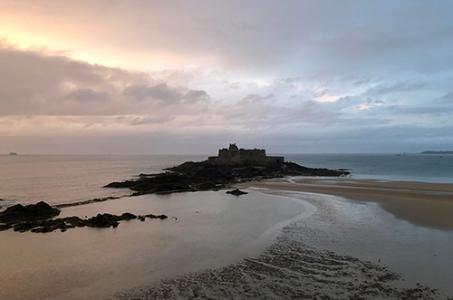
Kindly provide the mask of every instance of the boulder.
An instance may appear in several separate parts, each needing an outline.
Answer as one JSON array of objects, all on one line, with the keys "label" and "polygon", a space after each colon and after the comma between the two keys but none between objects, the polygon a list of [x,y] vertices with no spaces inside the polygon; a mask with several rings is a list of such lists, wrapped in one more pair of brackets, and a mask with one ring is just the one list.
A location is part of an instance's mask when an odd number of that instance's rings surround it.
[{"label": "boulder", "polygon": [[90,227],[103,227],[101,228],[111,227],[116,228],[119,224],[120,219],[121,221],[121,217],[113,215],[106,213],[102,214],[96,214],[98,215],[87,220],[86,221],[86,225]]},{"label": "boulder", "polygon": [[133,214],[127,212],[125,213],[124,213],[120,216],[122,220],[126,220],[126,221],[134,219],[137,219],[137,216]]},{"label": "boulder", "polygon": [[228,191],[225,193],[233,195],[238,196],[246,194],[248,194],[248,192],[245,192],[238,189],[236,189]]},{"label": "boulder", "polygon": [[7,208],[7,209],[0,213],[0,223],[8,223],[12,222],[16,223],[20,221],[27,221],[48,219],[56,216],[60,214],[60,210],[53,207],[42,201],[35,204],[28,205],[24,206],[20,204],[15,205]]}]

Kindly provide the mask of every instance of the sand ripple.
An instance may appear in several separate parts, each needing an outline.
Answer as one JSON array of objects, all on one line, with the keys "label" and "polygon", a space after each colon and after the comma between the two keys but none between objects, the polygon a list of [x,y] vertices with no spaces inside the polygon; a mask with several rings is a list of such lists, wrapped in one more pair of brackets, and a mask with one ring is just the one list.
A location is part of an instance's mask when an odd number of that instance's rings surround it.
[{"label": "sand ripple", "polygon": [[418,284],[411,287],[404,286],[403,282],[398,275],[387,268],[370,262],[363,261],[353,257],[339,255],[331,251],[320,250],[307,246],[302,242],[303,238],[300,228],[296,223],[285,228],[283,233],[274,244],[258,257],[245,259],[240,263],[226,267],[186,275],[170,280],[166,280],[152,286],[138,290],[125,292],[116,297],[120,299],[268,299],[366,299],[374,298],[383,299],[432,299],[447,298],[440,295],[437,291]]}]

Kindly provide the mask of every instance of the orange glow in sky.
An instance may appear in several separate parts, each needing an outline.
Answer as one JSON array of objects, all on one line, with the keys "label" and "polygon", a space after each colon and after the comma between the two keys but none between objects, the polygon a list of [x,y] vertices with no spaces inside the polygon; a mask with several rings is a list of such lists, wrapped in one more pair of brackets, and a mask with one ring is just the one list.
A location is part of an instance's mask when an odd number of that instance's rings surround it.
[{"label": "orange glow in sky", "polygon": [[175,53],[156,50],[149,51],[118,48],[116,45],[110,45],[102,43],[93,43],[90,37],[79,37],[63,33],[36,29],[32,31],[27,30],[22,26],[18,25],[13,22],[7,23],[5,19],[0,19],[0,40],[11,46],[24,50],[30,49],[53,53],[58,53],[76,60],[84,61],[88,63],[139,71],[157,71],[161,70],[185,67],[197,67],[197,57],[189,57],[181,53]]}]

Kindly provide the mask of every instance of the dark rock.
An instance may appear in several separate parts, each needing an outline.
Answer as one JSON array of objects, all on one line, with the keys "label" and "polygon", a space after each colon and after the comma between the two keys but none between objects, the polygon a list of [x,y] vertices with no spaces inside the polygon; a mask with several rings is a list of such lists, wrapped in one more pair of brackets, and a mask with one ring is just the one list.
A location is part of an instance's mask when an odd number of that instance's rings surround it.
[{"label": "dark rock", "polygon": [[124,213],[120,216],[122,220],[128,220],[137,219],[137,216],[133,214],[127,212],[125,213]]},{"label": "dark rock", "polygon": [[242,191],[238,189],[233,189],[235,190],[228,191],[225,193],[233,195],[238,196],[246,194],[249,194],[246,192]]},{"label": "dark rock", "polygon": [[203,191],[212,190],[216,191],[224,187],[224,184],[220,183],[212,182],[201,182],[203,183],[196,184],[195,183],[194,188],[199,191]]},{"label": "dark rock", "polygon": [[346,170],[333,170],[322,168],[309,168],[290,162],[283,162],[268,164],[237,163],[233,164],[213,164],[208,161],[194,162],[190,161],[168,169],[165,172],[157,174],[140,174],[139,178],[137,179],[120,182],[113,182],[105,186],[111,188],[128,188],[135,192],[131,195],[134,196],[153,193],[160,194],[166,194],[178,192],[216,190],[230,184],[240,182],[266,178],[273,178],[287,176],[343,176],[351,173]]},{"label": "dark rock", "polygon": [[152,193],[164,194],[169,193],[191,191],[192,189],[189,185],[191,180],[186,176],[174,173],[165,172],[151,177],[142,177],[137,180],[132,180],[121,182],[114,182],[107,185],[104,187],[115,188],[129,188],[134,191],[137,191],[136,195]]},{"label": "dark rock", "polygon": [[68,227],[67,227],[60,223],[61,224],[54,223],[53,225],[45,224],[43,224],[43,226],[34,227],[33,229],[29,230],[34,233],[45,233],[52,232],[56,230],[60,229],[61,232],[66,231]]},{"label": "dark rock", "polygon": [[153,219],[157,219],[164,220],[168,218],[166,215],[162,215],[146,214],[148,215],[144,215],[138,216],[138,219],[143,222],[144,220],[145,222],[146,218]]},{"label": "dark rock", "polygon": [[64,221],[67,226],[78,227],[82,227],[86,226],[86,220],[84,220],[76,216],[71,217],[63,218],[62,221]]},{"label": "dark rock", "polygon": [[[111,227],[115,228],[118,227],[120,221],[129,221],[137,218],[144,222],[145,218],[166,220],[168,216],[162,215],[156,215],[150,214],[138,217],[133,214],[128,212],[124,213],[119,216],[106,213],[102,214],[97,214],[95,217],[82,219],[76,216],[71,217],[51,219],[45,217],[56,213],[55,209],[47,205],[39,204],[28,206],[17,205],[6,210],[0,215],[5,217],[0,224],[0,231],[11,229],[18,232],[25,232],[30,231],[34,233],[42,233],[51,232],[57,230],[64,232],[69,229],[79,227],[107,228]],[[40,214],[30,214],[30,211],[38,211]]]},{"label": "dark rock", "polygon": [[60,210],[53,207],[42,201],[34,204],[24,206],[20,204],[15,205],[8,208],[0,213],[0,223],[4,223],[24,221],[39,220],[48,219],[55,216],[59,215]]},{"label": "dark rock", "polygon": [[0,224],[0,231],[2,231],[10,229],[12,227],[11,224]]},{"label": "dark rock", "polygon": [[116,228],[119,224],[120,219],[121,221],[121,217],[113,215],[106,213],[102,214],[98,214],[98,215],[87,220],[86,221],[86,225],[90,227],[103,227],[103,228],[107,227],[111,227]]},{"label": "dark rock", "polygon": [[164,220],[168,218],[166,215],[157,215],[150,214],[142,216],[145,218],[155,219],[159,219]]},{"label": "dark rock", "polygon": [[154,174],[141,173],[137,176],[142,177],[150,177],[156,175]]},{"label": "dark rock", "polygon": [[96,198],[88,200],[70,203],[65,203],[54,206],[57,208],[61,208],[77,206],[83,205],[100,202],[104,202],[110,200],[114,200],[119,199],[122,197],[114,196],[108,196],[110,197]]},{"label": "dark rock", "polygon": [[21,232],[25,232],[30,230],[35,227],[37,227],[39,223],[35,222],[22,222],[13,225],[13,230],[16,231]]}]

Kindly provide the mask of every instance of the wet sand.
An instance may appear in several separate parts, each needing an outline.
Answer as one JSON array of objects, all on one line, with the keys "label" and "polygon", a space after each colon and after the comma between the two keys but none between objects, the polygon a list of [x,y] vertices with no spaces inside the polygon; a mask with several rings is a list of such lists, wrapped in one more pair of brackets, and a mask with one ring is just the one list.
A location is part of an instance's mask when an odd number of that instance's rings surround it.
[{"label": "wet sand", "polygon": [[42,234],[28,232],[20,233],[10,230],[0,232],[0,299],[16,300],[55,299],[105,299],[118,292],[158,280],[212,267],[220,267],[236,263],[244,257],[258,255],[273,242],[280,230],[295,218],[300,219],[308,210],[301,203],[285,198],[253,192],[240,198],[220,192],[207,192],[180,193],[168,195],[146,195],[62,208],[61,217],[75,216],[90,217],[102,212],[117,214],[126,211],[136,214],[154,213],[159,214],[164,213],[170,216],[168,220],[147,220],[143,222],[136,220],[121,223],[117,228],[79,228],[65,232],[58,231]]},{"label": "wet sand", "polygon": [[223,268],[196,273],[161,282],[152,287],[138,291],[126,293],[117,296],[118,299],[437,299],[443,296],[434,290],[417,284],[411,288],[399,288],[393,284],[399,281],[399,276],[384,267],[348,256],[342,256],[330,251],[321,251],[310,247],[299,242],[300,238],[289,237],[292,230],[297,231],[298,227],[287,227],[284,235],[261,256],[251,259],[246,259],[241,263]]},{"label": "wet sand", "polygon": [[[444,226],[426,225],[418,219],[409,223],[400,220],[405,218],[388,208],[396,192],[400,209],[410,209],[414,204],[410,195],[417,194],[417,201],[423,201],[422,195],[436,195],[441,209],[448,209],[450,185],[415,184],[371,181],[294,179],[247,183],[249,195],[235,197],[219,192],[187,193],[163,196],[149,195],[64,208],[61,215],[92,215],[100,211],[115,213],[128,210],[134,213],[157,212],[179,217],[168,222],[134,222],[122,224],[115,230],[82,229],[71,232],[40,235],[2,232],[0,254],[8,259],[0,262],[0,298],[13,299],[90,299],[94,298],[133,299],[230,298],[269,299],[315,298],[332,299],[368,298],[401,299],[444,299],[453,294],[450,284],[453,243],[453,232]],[[351,201],[335,196],[320,195],[324,190],[349,193],[353,196],[339,195],[361,201]]]},{"label": "wet sand", "polygon": [[453,184],[387,181],[367,180],[354,180],[346,178],[340,179],[291,178],[293,179],[276,179],[259,181],[241,184],[240,187],[258,187],[276,190],[284,190],[326,194],[339,196],[354,200],[378,203],[382,208],[398,217],[418,225],[433,228],[445,230],[453,230]]},{"label": "wet sand", "polygon": [[[292,299],[296,298],[319,299],[452,299],[453,290],[451,286],[452,270],[453,232],[447,216],[451,213],[451,185],[398,182],[310,179],[301,180],[293,178],[246,183],[239,186],[252,191],[299,199],[314,208],[311,214],[285,227],[275,243],[266,249],[262,255],[246,258],[237,264],[183,275],[119,294],[114,298],[127,299],[174,299],[197,298],[222,299]],[[434,208],[427,211],[428,216],[423,216],[423,210],[435,201]],[[442,218],[436,222],[436,213],[442,214]],[[420,202],[422,206],[421,211],[416,207]],[[411,210],[407,215],[403,210]]]},{"label": "wet sand", "polygon": [[[394,232],[384,227],[382,233],[375,230],[385,224],[402,231],[400,239],[413,238],[417,228],[406,228],[400,221],[389,219],[387,214],[377,217],[378,223],[369,220],[372,215],[381,211],[377,206],[368,204],[359,205],[330,196],[284,193],[289,197],[298,197],[304,201],[307,209],[311,210],[310,214],[286,226],[275,242],[260,255],[245,258],[241,262],[227,267],[217,268],[182,275],[118,294],[113,299],[285,299],[449,299],[447,295],[453,291],[430,289],[421,275],[437,281],[433,273],[438,273],[447,278],[441,285],[449,287],[448,270],[436,271],[427,269],[436,262],[430,262],[424,250],[414,254],[409,264],[417,269],[415,278],[404,276],[411,273],[410,269],[402,277],[391,267],[387,267],[385,261],[360,259],[353,255],[376,247],[376,242],[383,248],[391,248],[392,256],[399,257],[401,252],[407,252],[406,248],[394,244]],[[450,245],[442,255],[448,258],[442,263],[450,265]],[[413,263],[425,257],[428,267]],[[346,244],[346,248],[342,247],[330,247],[338,242]],[[354,230],[348,229],[348,224],[351,220]],[[363,222],[370,223],[371,227],[364,226]],[[369,236],[372,232],[377,236]],[[431,232],[423,234],[430,236]]]}]

